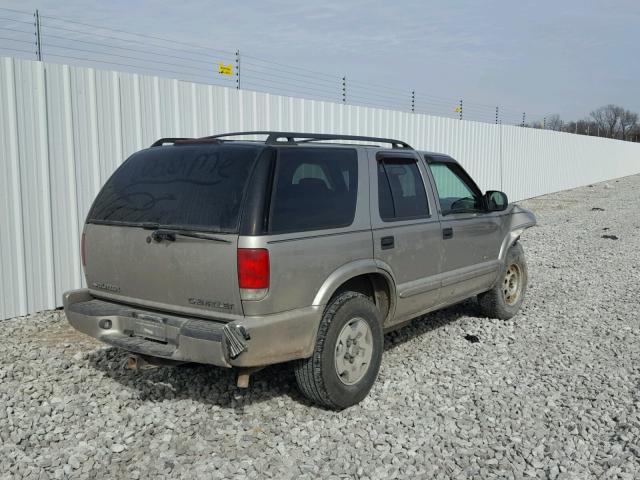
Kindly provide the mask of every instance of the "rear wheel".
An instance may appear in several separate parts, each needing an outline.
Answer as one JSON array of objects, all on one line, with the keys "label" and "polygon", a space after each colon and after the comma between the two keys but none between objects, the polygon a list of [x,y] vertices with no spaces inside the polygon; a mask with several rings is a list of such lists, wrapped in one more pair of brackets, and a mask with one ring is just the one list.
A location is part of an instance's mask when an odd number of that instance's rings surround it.
[{"label": "rear wheel", "polygon": [[325,311],[319,327],[314,352],[311,358],[300,360],[295,367],[296,380],[302,393],[315,402],[330,408],[341,409],[358,403],[367,395],[376,379],[381,361],[383,346],[383,337],[379,311],[370,299],[360,293],[352,292],[343,292],[333,299]]},{"label": "rear wheel", "polygon": [[510,319],[517,313],[522,304],[526,290],[528,281],[528,273],[525,258],[524,251],[520,243],[516,243],[508,250],[503,268],[498,281],[494,287],[487,292],[478,295],[478,302],[484,315],[494,318],[505,319]]}]

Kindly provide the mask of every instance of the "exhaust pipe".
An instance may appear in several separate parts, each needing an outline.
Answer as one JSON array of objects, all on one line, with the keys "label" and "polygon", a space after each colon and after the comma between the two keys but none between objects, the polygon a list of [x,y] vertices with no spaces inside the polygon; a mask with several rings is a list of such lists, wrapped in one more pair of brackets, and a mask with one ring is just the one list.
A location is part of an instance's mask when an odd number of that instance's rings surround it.
[{"label": "exhaust pipe", "polygon": [[237,387],[240,388],[245,389],[249,387],[250,380],[250,376],[254,373],[258,372],[264,368],[264,365],[259,367],[243,368],[238,371],[237,380]]}]

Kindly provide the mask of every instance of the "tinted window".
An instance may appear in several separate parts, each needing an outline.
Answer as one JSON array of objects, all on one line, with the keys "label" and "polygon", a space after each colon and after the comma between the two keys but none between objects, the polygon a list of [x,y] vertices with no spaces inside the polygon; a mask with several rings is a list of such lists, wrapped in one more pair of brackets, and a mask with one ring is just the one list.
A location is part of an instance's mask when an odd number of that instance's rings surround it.
[{"label": "tinted window", "polygon": [[353,222],[355,213],[357,194],[357,152],[352,149],[324,148],[281,148],[278,156],[270,216],[270,233],[278,233],[333,228],[347,226]]},{"label": "tinted window", "polygon": [[88,218],[90,222],[133,225],[145,222],[157,223],[161,225],[224,232],[236,232],[238,228],[239,212],[247,182],[254,162],[261,148],[252,146],[196,145],[180,145],[150,148],[134,154],[113,174],[97,197]]},{"label": "tinted window", "polygon": [[456,166],[443,163],[429,163],[437,187],[440,204],[443,213],[454,213],[457,211],[481,210],[481,198],[473,186],[464,179],[464,174],[460,171],[456,172],[459,168]]},{"label": "tinted window", "polygon": [[378,161],[378,180],[379,210],[381,218],[386,221],[425,217],[429,215],[428,203],[422,178],[415,160],[407,159],[393,159],[389,158]]}]

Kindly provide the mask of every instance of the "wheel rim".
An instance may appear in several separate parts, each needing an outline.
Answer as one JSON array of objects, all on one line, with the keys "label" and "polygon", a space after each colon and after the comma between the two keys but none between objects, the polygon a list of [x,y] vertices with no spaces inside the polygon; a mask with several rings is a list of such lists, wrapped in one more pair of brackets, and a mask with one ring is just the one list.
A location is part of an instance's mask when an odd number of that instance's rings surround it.
[{"label": "wheel rim", "polygon": [[370,364],[373,353],[373,339],[370,327],[366,321],[362,318],[356,317],[347,322],[342,329],[338,337],[335,352],[335,367],[337,375],[341,382],[347,385],[353,385],[362,379],[367,372]]},{"label": "wheel rim", "polygon": [[517,264],[511,264],[507,269],[502,286],[503,298],[506,304],[511,305],[515,304],[520,297],[522,289],[522,272],[520,268]]}]

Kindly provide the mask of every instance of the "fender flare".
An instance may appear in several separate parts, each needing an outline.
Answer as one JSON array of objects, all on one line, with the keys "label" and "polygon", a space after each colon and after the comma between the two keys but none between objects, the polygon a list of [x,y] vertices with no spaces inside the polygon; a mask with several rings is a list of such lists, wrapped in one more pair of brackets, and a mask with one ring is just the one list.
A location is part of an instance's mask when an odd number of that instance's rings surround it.
[{"label": "fender flare", "polygon": [[499,253],[499,259],[500,263],[503,263],[506,257],[506,254],[509,249],[519,238],[525,229],[523,228],[519,228],[508,232],[505,236],[502,242]]},{"label": "fender flare", "polygon": [[532,212],[517,205],[514,205],[511,210],[511,216],[509,224],[509,230],[506,234],[502,242],[499,253],[499,262],[504,263],[508,249],[517,241],[524,231],[526,229],[534,226],[537,224],[537,220],[535,216]]},{"label": "fender flare", "polygon": [[395,278],[389,265],[381,261],[373,259],[361,259],[344,264],[332,272],[325,280],[317,292],[312,305],[315,306],[321,306],[326,305],[340,286],[352,278],[365,274],[377,273],[382,275],[385,279],[389,288],[390,297],[389,318],[394,314],[396,305],[396,285]]}]

